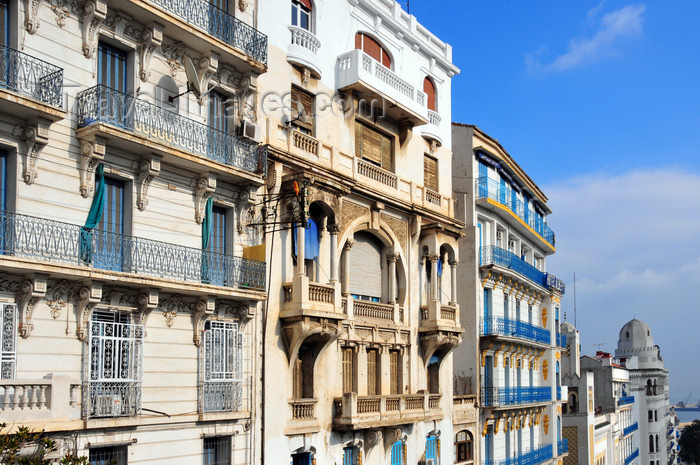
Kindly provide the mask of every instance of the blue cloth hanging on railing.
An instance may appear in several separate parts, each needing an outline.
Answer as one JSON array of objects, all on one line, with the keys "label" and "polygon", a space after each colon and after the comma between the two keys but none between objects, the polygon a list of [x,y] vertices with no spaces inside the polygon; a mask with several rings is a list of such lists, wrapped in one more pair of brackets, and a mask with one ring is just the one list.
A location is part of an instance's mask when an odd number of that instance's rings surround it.
[{"label": "blue cloth hanging on railing", "polygon": [[443,260],[441,257],[437,262],[437,270],[438,276],[442,276],[443,268]]},{"label": "blue cloth hanging on railing", "polygon": [[[319,255],[320,245],[319,230],[317,222],[309,217],[306,225],[304,237],[305,241],[305,251],[304,249],[305,259],[315,260]],[[294,239],[294,255],[297,256],[297,228],[294,228],[293,241]]]},{"label": "blue cloth hanging on railing", "polygon": [[81,260],[86,263],[91,263],[93,254],[92,245],[92,232],[97,225],[101,220],[104,210],[104,193],[105,189],[104,172],[104,165],[100,163],[95,172],[95,182],[96,186],[94,195],[90,210],[85,224],[80,231],[79,255]]},{"label": "blue cloth hanging on railing", "polygon": [[205,205],[205,214],[202,223],[202,248],[201,271],[201,278],[203,283],[210,283],[210,266],[207,251],[209,246],[212,228],[213,197],[209,197]]}]

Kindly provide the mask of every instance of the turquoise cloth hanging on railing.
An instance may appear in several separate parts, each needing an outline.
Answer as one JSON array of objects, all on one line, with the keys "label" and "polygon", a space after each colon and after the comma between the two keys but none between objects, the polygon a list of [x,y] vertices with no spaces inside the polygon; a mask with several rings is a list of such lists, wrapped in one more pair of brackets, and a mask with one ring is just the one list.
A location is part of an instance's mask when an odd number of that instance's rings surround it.
[{"label": "turquoise cloth hanging on railing", "polygon": [[79,245],[80,249],[79,253],[81,261],[88,263],[92,262],[93,255],[92,238],[93,236],[92,231],[101,220],[104,210],[104,193],[105,189],[104,172],[104,166],[101,162],[97,168],[95,174],[95,183],[96,187],[90,210],[85,224],[80,231],[80,241]]},{"label": "turquoise cloth hanging on railing", "polygon": [[210,268],[208,252],[209,244],[211,235],[212,225],[213,197],[209,197],[205,206],[205,215],[202,224],[202,248],[201,271],[202,283],[210,283]]}]

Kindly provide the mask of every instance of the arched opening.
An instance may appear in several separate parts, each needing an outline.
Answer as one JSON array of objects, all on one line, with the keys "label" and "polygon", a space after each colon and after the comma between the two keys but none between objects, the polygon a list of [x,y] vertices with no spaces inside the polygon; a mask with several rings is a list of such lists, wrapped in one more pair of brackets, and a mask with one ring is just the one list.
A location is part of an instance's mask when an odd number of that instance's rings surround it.
[{"label": "arched opening", "polygon": [[177,113],[178,109],[179,98],[174,98],[171,102],[170,97],[176,97],[179,93],[179,89],[177,84],[171,76],[167,75],[163,75],[158,82],[156,86],[156,102],[155,102],[158,107]]},{"label": "arched opening", "polygon": [[436,88],[434,83],[430,77],[425,77],[423,84],[423,90],[427,97],[427,108],[433,111],[437,111],[436,102]]},{"label": "arched opening", "polygon": [[[323,202],[315,201],[309,207],[309,215],[304,233],[304,272],[311,282],[323,283],[331,281],[337,272],[337,260],[332,241],[337,239],[336,233],[327,234],[323,231],[332,231],[335,226],[335,215],[332,209]],[[297,247],[299,228],[297,227],[292,235],[293,244],[292,251],[294,261],[297,266],[298,247]]]},{"label": "arched opening", "polygon": [[355,49],[361,50],[378,62],[390,69],[392,68],[392,62],[391,57],[385,48],[375,39],[364,33],[358,32],[355,38]]},{"label": "arched opening", "polygon": [[429,393],[434,394],[439,393],[439,371],[440,363],[439,358],[435,355],[433,355],[430,360],[428,364],[427,370],[428,380],[428,389]]},{"label": "arched opening", "polygon": [[310,0],[292,0],[291,5],[291,23],[292,25],[306,30],[312,32],[312,15],[313,7]]},{"label": "arched opening", "polygon": [[462,430],[457,433],[455,437],[455,455],[457,463],[471,461],[473,460],[473,436],[470,432],[466,430]]},{"label": "arched opening", "polygon": [[651,379],[648,379],[646,385],[646,394],[647,396],[651,396],[653,391],[652,390],[652,383]]},{"label": "arched opening", "polygon": [[649,437],[649,452],[652,453],[654,452],[654,440],[653,435],[650,434]]}]

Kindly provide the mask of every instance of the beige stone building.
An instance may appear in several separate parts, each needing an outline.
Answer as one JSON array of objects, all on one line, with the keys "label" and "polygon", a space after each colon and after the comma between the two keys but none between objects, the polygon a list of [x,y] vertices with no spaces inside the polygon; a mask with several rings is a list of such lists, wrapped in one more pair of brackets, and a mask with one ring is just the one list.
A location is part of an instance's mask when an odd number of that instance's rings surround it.
[{"label": "beige stone building", "polygon": [[462,224],[454,219],[451,176],[450,79],[458,70],[451,62],[451,49],[392,1],[356,0],[331,2],[295,0],[290,3],[260,1],[261,28],[270,38],[269,71],[257,81],[262,103],[258,118],[269,150],[268,196],[261,222],[266,224],[268,261],[272,270],[264,336],[264,456],[266,462],[299,464],[379,464],[452,463],[455,448],[451,417],[453,404],[451,353],[462,335],[455,285],[458,271],[457,244]]},{"label": "beige stone building", "polygon": [[9,432],[20,424],[44,430],[59,440],[61,451],[87,455],[92,463],[205,464],[260,462],[259,437],[253,425],[260,421],[259,367],[260,302],[266,298],[266,270],[260,229],[248,225],[249,212],[264,185],[267,151],[256,142],[254,129],[245,139],[235,134],[255,119],[254,90],[259,75],[267,70],[267,38],[256,29],[255,2],[228,2],[141,0],[35,1],[1,0],[0,7],[3,29],[0,59],[0,250],[0,297],[2,364],[0,415]]}]

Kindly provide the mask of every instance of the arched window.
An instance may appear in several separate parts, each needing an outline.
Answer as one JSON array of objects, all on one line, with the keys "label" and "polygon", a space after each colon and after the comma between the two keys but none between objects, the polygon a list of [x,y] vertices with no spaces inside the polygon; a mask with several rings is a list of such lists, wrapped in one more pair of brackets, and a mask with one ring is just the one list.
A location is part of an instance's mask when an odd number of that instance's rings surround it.
[{"label": "arched window", "polygon": [[380,302],[382,297],[382,245],[376,237],[369,233],[365,232],[357,232],[354,237],[354,244],[350,250],[349,263],[350,280],[349,278],[350,293],[356,299]]},{"label": "arched window", "polygon": [[652,381],[649,379],[648,378],[646,385],[646,395],[648,396],[652,395]]},{"label": "arched window", "polygon": [[312,31],[312,5],[310,0],[292,0],[291,22],[293,26],[296,26],[309,31]]},{"label": "arched window", "polygon": [[355,40],[355,48],[363,51],[368,55],[386,67],[391,69],[391,57],[383,46],[373,38],[363,33],[357,32]]},{"label": "arched window", "polygon": [[436,104],[436,89],[433,81],[429,77],[425,77],[423,85],[423,90],[427,96],[427,108],[433,111],[437,111]]},{"label": "arched window", "polygon": [[440,362],[439,357],[433,355],[430,360],[427,369],[428,373],[428,389],[429,393],[433,394],[437,394],[440,392],[439,381],[439,374]]},{"label": "arched window", "polygon": [[463,430],[456,434],[455,441],[455,456],[457,462],[464,462],[473,460],[473,436],[469,431]]},{"label": "arched window", "polygon": [[656,450],[658,453],[659,449],[659,434],[655,435],[655,442]]},{"label": "arched window", "polygon": [[649,452],[654,452],[654,440],[653,435],[649,435]]}]

